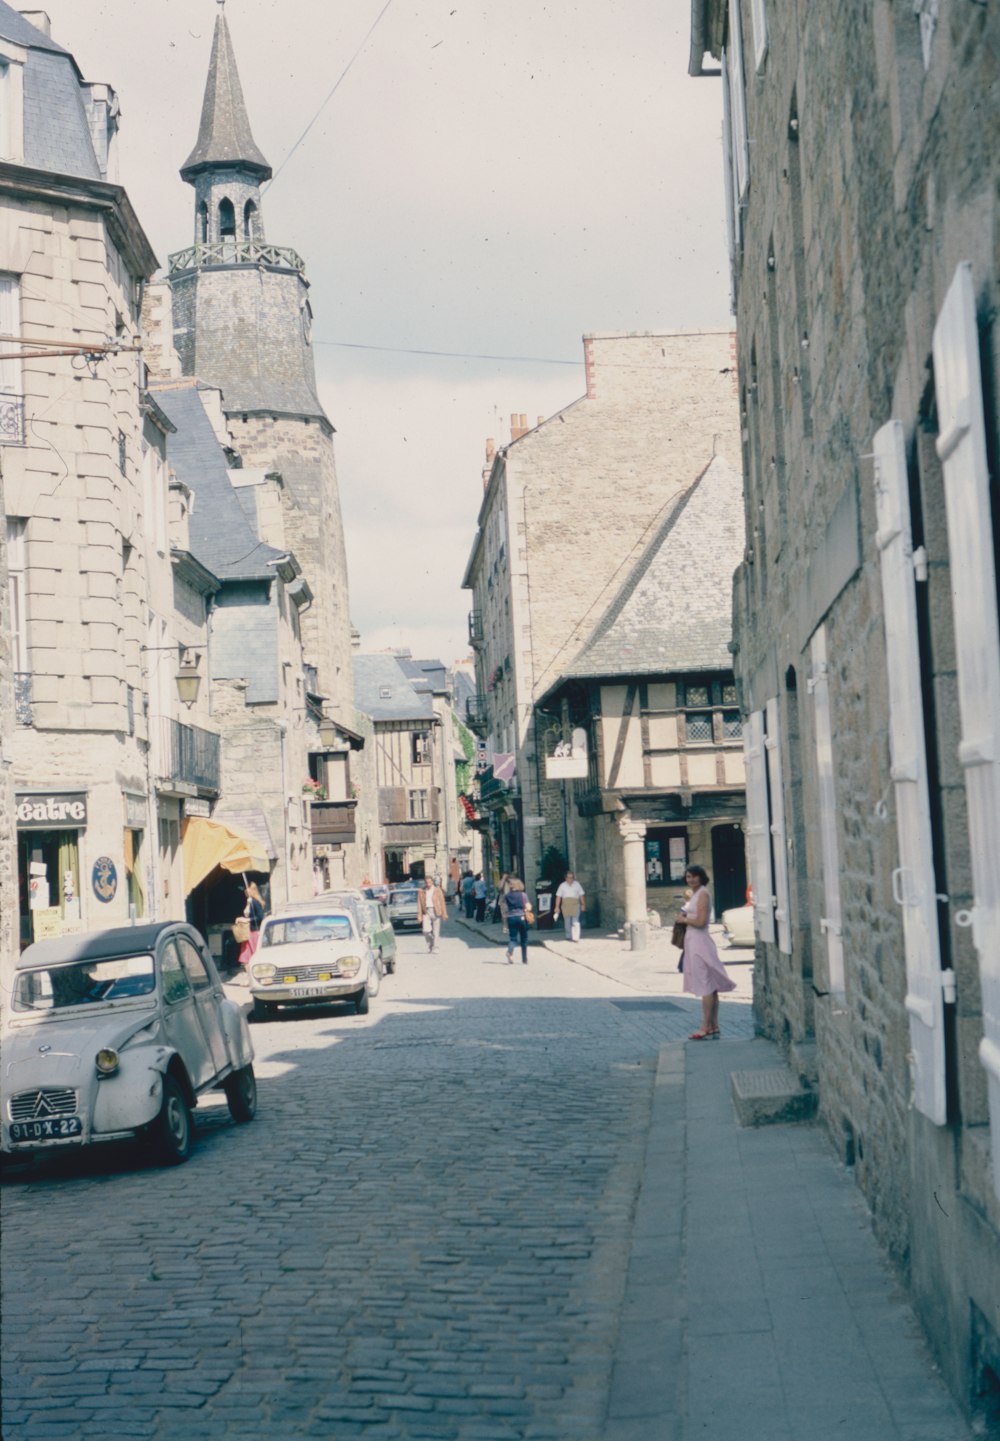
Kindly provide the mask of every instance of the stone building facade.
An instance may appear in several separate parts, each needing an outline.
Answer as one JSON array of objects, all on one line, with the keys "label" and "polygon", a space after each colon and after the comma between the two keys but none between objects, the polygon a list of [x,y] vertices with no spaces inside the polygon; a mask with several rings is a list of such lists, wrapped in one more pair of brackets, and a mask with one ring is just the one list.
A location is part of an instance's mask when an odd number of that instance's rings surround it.
[{"label": "stone building facade", "polygon": [[590,635],[676,498],[718,453],[738,463],[739,445],[734,338],[729,332],[591,335],[584,337],[587,394],[556,415],[521,433],[491,456],[477,532],[462,585],[474,594],[469,634],[477,654],[478,725],[490,754],[514,758],[511,782],[489,777],[487,799],[496,817],[493,840],[503,868],[521,869],[532,884],[548,847],[560,851],[593,890],[598,878],[587,873],[587,857],[573,854],[572,812],[560,783],[544,780],[545,737],[555,718],[537,713],[534,703],[550,689]]},{"label": "stone building facade", "polygon": [[748,783],[759,944],[755,980],[756,1021],[818,1090],[821,1117],[868,1200],[877,1231],[910,1288],[934,1349],[959,1399],[987,1432],[1000,1425],[1000,808],[1000,650],[997,605],[1000,307],[1000,110],[996,103],[1000,18],[995,7],[953,3],[781,7],[764,0],[692,0],[691,73],[722,76],[729,229],[738,328],[746,503],[746,554],[735,581],[736,664],[748,732]]}]

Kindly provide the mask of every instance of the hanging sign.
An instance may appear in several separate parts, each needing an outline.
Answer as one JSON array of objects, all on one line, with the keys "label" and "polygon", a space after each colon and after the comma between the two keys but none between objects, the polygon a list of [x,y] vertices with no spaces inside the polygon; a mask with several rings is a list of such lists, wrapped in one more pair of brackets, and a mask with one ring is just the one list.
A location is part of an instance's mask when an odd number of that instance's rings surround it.
[{"label": "hanging sign", "polygon": [[101,856],[94,863],[92,874],[92,885],[94,893],[98,900],[104,903],[110,903],[116,895],[118,882],[117,872],[114,862],[110,857]]}]

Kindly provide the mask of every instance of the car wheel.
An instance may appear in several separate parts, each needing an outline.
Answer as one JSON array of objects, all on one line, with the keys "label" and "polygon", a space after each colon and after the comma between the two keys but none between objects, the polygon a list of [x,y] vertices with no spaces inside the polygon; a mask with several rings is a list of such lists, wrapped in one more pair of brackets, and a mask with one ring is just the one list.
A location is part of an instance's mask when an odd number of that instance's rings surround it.
[{"label": "car wheel", "polygon": [[224,1083],[224,1090],[232,1119],[237,1123],[246,1123],[253,1120],[256,1112],[257,1098],[256,1082],[252,1065],[248,1065],[231,1073]]},{"label": "car wheel", "polygon": [[179,1164],[187,1160],[190,1154],[192,1141],[192,1122],[190,1109],[180,1085],[172,1076],[166,1075],[163,1080],[163,1095],[160,1113],[153,1127],[153,1140],[155,1149],[161,1161],[169,1165]]},{"label": "car wheel", "polygon": [[254,998],[251,1011],[250,1018],[254,1023],[262,1023],[272,1018],[272,1013],[274,1009],[271,1005]]},{"label": "car wheel", "polygon": [[368,1014],[369,1010],[369,995],[367,985],[355,996],[355,1009],[357,1014],[362,1015]]},{"label": "car wheel", "polygon": [[369,977],[367,989],[369,995],[372,999],[379,994],[381,979],[381,970],[377,963],[369,970]]}]

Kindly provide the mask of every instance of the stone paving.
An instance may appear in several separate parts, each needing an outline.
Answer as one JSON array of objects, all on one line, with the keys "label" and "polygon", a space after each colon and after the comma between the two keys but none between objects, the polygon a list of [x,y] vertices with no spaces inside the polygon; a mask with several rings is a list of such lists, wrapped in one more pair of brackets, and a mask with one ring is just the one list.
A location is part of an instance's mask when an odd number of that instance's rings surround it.
[{"label": "stone paving", "polygon": [[[363,1019],[335,1008],[254,1026],[261,1108],[253,1125],[235,1128],[221,1104],[198,1109],[199,1136],[191,1162],[177,1169],[153,1169],[124,1147],[7,1179],[3,1192],[4,1436],[10,1441],[116,1436],[133,1441],[280,1441],[286,1437],[426,1438],[432,1441],[595,1441],[602,1436],[659,1049],[693,1028],[698,1001],[637,994],[637,987],[533,946],[528,967],[505,965],[502,951],[450,923],[438,957],[426,956],[420,936],[401,938],[399,967]],[[749,1036],[749,1007],[736,1003],[725,1012]]]}]

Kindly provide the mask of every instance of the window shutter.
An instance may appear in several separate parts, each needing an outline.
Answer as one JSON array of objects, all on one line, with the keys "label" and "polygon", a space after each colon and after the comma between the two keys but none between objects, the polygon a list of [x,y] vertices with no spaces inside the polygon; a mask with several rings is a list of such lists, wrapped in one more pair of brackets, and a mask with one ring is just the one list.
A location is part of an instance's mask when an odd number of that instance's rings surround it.
[{"label": "window shutter", "polygon": [[902,423],[890,420],[874,437],[877,538],[882,587],[889,700],[889,739],[900,867],[893,872],[893,894],[902,911],[907,982],[906,1009],[909,1015],[914,1106],[938,1126],[946,1123],[946,1091],[942,977],[931,828],[907,468]]},{"label": "window shutter", "polygon": [[749,160],[740,5],[739,0],[730,0],[728,23],[728,44],[722,56],[728,73],[733,149],[733,162],[736,180],[735,193],[737,206],[743,201],[747,191],[749,180]]},{"label": "window shutter", "polygon": [[961,728],[959,759],[965,777],[974,900],[972,917],[973,939],[979,956],[984,1032],[979,1053],[988,1077],[994,1180],[1000,1193],[1000,652],[987,459],[972,267],[967,262],[959,265],[935,326],[933,348],[935,384],[940,433],[936,447],[943,466],[953,598]]},{"label": "window shutter", "polygon": [[727,64],[723,55],[722,74],[723,106],[723,152],[725,208],[727,237],[730,263],[731,309],[735,313],[736,285],[736,260],[739,242],[739,204],[736,189],[732,105]]},{"label": "window shutter", "polygon": [[755,928],[758,939],[773,943],[775,938],[773,885],[763,727],[763,712],[755,711],[749,716],[744,741],[748,822],[747,829],[750,842],[751,883],[753,890]]},{"label": "window shutter", "polygon": [[814,635],[811,646],[811,675],[808,685],[814,704],[814,726],[816,747],[820,834],[825,910],[820,922],[821,930],[826,935],[830,992],[835,999],[843,999],[845,992],[845,977],[843,951],[836,794],[825,626],[821,626]]},{"label": "window shutter", "polygon": [[765,748],[768,792],[770,803],[770,835],[772,839],[772,848],[775,888],[775,916],[779,949],[788,955],[792,951],[789,905],[789,885],[787,855],[787,841],[784,810],[783,778],[778,701],[775,697],[766,703],[766,727]]},{"label": "window shutter", "polygon": [[759,71],[767,54],[768,42],[766,7],[766,0],[751,0],[751,14],[754,44],[754,52],[755,70]]}]

